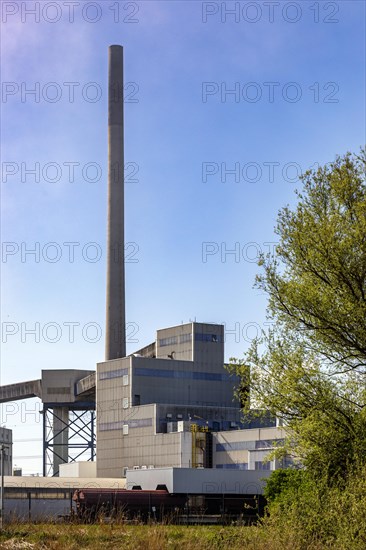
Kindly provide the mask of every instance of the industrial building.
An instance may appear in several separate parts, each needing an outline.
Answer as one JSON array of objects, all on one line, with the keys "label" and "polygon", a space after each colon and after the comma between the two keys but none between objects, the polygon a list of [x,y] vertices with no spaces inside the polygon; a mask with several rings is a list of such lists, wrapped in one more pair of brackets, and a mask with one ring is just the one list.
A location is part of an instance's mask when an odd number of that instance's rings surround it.
[{"label": "industrial building", "polygon": [[[124,249],[124,170],[112,169],[117,165],[124,165],[123,100],[123,50],[121,46],[111,46],[109,50],[108,147],[108,192],[106,336],[106,360],[98,363],[95,370],[43,370],[40,379],[0,387],[0,402],[37,397],[43,401],[43,475],[93,477],[100,488],[106,485],[105,479],[127,479],[127,488],[134,484],[149,489],[161,484],[183,493],[206,494],[217,488],[218,494],[239,491],[253,495],[262,493],[263,478],[279,465],[273,459],[267,460],[268,453],[285,438],[284,429],[265,413],[258,417],[242,418],[241,403],[233,392],[240,381],[224,367],[224,326],[215,324],[192,322],[158,330],[155,341],[126,357],[125,316],[125,276],[123,255],[114,252]],[[88,468],[71,464],[77,460],[96,461],[96,467]],[[249,389],[243,387],[239,393],[243,399],[248,399]],[[69,493],[63,491],[63,500],[69,498]],[[239,483],[229,490],[235,480]],[[75,478],[69,487],[75,487]],[[9,491],[12,482],[8,478]]]},{"label": "industrial building", "polygon": [[[247,421],[247,426],[259,427],[243,431],[245,424],[238,401],[234,396],[235,387],[239,381],[235,375],[229,374],[224,364],[224,326],[192,322],[157,331],[156,341],[128,357],[107,361],[97,365],[96,391],[97,413],[97,475],[104,477],[125,475],[127,469],[150,469],[160,467],[204,468],[273,469],[274,464],[263,462],[264,456],[273,445],[274,440],[283,438],[282,430],[275,427],[275,421],[265,417]],[[267,425],[266,429],[259,429],[260,425]]]},{"label": "industrial building", "polygon": [[[284,429],[276,426],[276,420],[264,414],[247,418],[243,417],[238,399],[234,397],[235,388],[239,381],[237,377],[229,373],[224,364],[224,326],[193,322],[157,331],[156,341],[128,356],[99,363],[95,372],[71,369],[42,371],[41,379],[0,387],[0,402],[36,397],[43,401],[43,475],[70,475],[60,471],[63,465],[74,461],[97,460],[92,476],[118,478],[124,477],[128,469],[146,469],[171,467],[252,470],[276,469],[277,463],[265,459],[271,449],[284,439]],[[11,431],[3,429],[4,436],[11,444]],[[4,455],[10,459],[7,475],[11,472],[11,450]]]}]

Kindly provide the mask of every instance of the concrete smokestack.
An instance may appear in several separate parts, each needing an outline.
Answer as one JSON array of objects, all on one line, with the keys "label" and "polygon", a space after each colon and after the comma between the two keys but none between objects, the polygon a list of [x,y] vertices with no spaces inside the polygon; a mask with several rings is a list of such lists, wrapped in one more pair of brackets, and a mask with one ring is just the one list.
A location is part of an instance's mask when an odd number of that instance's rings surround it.
[{"label": "concrete smokestack", "polygon": [[113,45],[109,47],[108,112],[108,204],[107,255],[107,289],[106,312],[106,360],[126,357],[125,328],[125,280],[124,257],[124,126],[123,81],[123,46]]}]

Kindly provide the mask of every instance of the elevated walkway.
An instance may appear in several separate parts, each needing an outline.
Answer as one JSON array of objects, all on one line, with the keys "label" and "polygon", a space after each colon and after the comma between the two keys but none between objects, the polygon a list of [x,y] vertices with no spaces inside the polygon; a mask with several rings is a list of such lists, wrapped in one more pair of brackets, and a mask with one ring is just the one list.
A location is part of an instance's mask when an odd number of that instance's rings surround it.
[{"label": "elevated walkway", "polygon": [[[72,462],[78,458],[82,458],[87,454],[89,460],[93,461],[95,457],[96,440],[95,435],[95,400],[96,378],[95,371],[75,369],[48,369],[42,371],[41,379],[0,386],[0,403],[4,403],[32,398],[39,398],[43,404],[43,475],[58,475],[60,465],[65,463]],[[75,459],[74,452],[78,453]]]},{"label": "elevated walkway", "polygon": [[42,399],[42,391],[41,380],[33,380],[24,382],[0,386],[0,403],[25,399],[37,397]]}]

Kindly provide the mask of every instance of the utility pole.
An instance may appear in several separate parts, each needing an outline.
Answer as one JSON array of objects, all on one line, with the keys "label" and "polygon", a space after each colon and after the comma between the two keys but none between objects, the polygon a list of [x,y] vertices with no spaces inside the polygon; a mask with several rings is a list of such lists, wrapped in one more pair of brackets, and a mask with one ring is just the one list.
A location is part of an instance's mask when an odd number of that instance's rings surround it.
[{"label": "utility pole", "polygon": [[3,528],[4,505],[4,454],[5,446],[2,444],[0,444],[0,459],[1,475],[0,496],[0,530],[4,529]]},{"label": "utility pole", "polygon": [[0,485],[0,532],[3,528],[4,522],[4,465],[5,467],[4,461],[5,451],[7,447],[9,450],[9,445],[1,443],[0,446],[0,465],[1,471],[0,480],[1,478]]}]

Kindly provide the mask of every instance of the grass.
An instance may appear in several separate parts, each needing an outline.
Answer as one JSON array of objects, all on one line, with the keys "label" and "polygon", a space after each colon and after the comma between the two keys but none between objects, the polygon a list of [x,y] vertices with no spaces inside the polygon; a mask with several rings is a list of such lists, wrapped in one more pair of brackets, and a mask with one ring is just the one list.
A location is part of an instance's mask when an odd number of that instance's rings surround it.
[{"label": "grass", "polygon": [[[230,526],[187,526],[165,525],[97,524],[92,525],[60,524],[25,524],[15,523],[6,526],[0,536],[0,548],[12,550],[41,550],[45,549],[60,550],[81,550],[85,549],[106,550],[112,549],[135,550],[194,550],[243,550],[301,550],[302,548],[291,533],[274,533],[257,526],[246,527]],[[311,546],[311,550],[321,550],[331,547],[321,545],[315,541]]]}]

